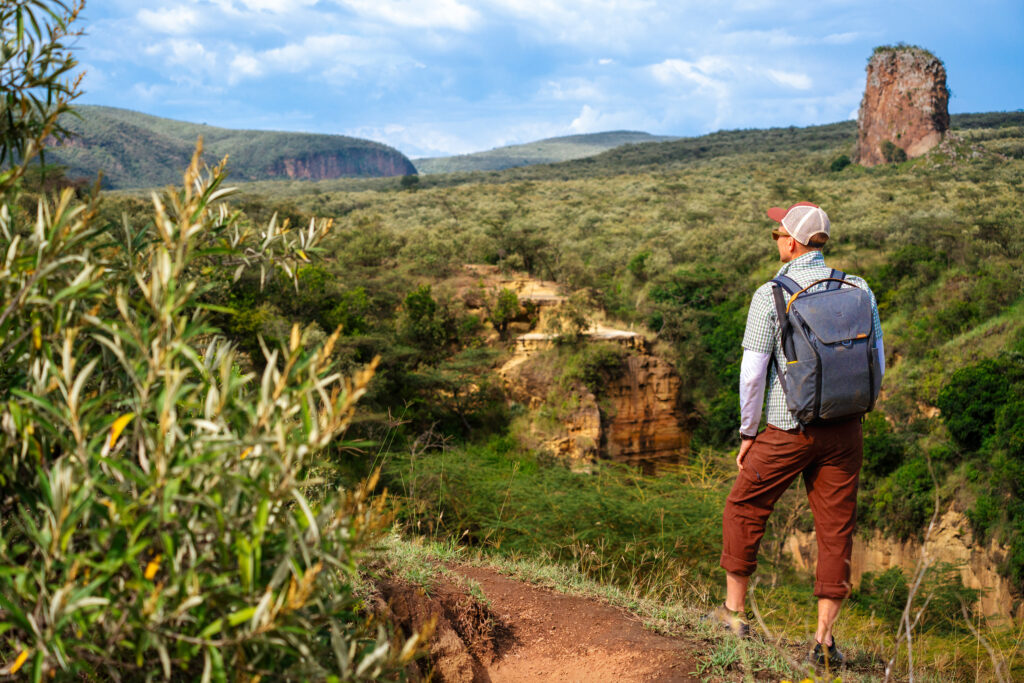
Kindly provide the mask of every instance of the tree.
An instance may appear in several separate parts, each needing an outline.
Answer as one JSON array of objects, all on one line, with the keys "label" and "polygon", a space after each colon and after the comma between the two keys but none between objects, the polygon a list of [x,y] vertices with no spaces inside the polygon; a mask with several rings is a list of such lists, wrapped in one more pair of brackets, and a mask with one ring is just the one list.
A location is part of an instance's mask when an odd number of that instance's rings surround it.
[{"label": "tree", "polygon": [[492,304],[489,308],[489,320],[498,332],[501,339],[506,341],[509,324],[520,314],[519,298],[513,290],[503,287],[497,294]]},{"label": "tree", "polygon": [[85,2],[70,3],[63,0],[22,0],[0,4],[0,29],[4,46],[0,52],[0,161],[8,167],[0,175],[0,190],[6,189],[24,173],[28,161],[43,153],[45,140],[50,136],[60,137],[67,132],[57,121],[60,115],[70,111],[70,102],[80,95],[81,74],[72,78],[72,72],[77,64],[69,46],[69,39],[77,35],[70,29]]}]

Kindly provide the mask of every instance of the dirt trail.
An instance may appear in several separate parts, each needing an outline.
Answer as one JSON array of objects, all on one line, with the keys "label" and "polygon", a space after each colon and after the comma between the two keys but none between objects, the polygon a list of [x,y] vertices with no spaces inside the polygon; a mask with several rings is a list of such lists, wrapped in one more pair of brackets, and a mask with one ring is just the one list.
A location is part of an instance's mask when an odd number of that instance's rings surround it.
[{"label": "dirt trail", "polygon": [[471,681],[557,681],[561,682],[624,681],[695,681],[695,650],[705,645],[693,641],[663,636],[645,628],[636,616],[593,599],[567,595],[509,578],[491,569],[453,565],[450,570],[478,583],[489,601],[491,618],[502,625],[490,656],[478,659]]}]

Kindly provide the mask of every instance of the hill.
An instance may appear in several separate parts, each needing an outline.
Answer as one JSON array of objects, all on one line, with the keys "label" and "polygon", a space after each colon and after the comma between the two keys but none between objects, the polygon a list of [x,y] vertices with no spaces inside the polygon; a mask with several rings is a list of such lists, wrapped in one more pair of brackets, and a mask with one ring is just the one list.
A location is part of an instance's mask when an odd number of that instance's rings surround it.
[{"label": "hill", "polygon": [[613,131],[601,133],[556,137],[518,145],[505,146],[482,152],[445,157],[415,159],[414,163],[420,174],[433,174],[472,171],[496,171],[523,166],[552,163],[588,157],[625,145],[660,142],[674,140],[672,136],[657,136],[642,132],[628,131]]},{"label": "hill", "polygon": [[[595,155],[548,165],[506,170],[502,175],[505,180],[560,179],[616,175],[622,173],[646,172],[684,165],[694,161],[724,157],[761,155],[766,162],[769,156],[775,159],[833,149],[840,153],[852,151],[857,132],[857,122],[850,120],[831,124],[803,127],[792,126],[763,129],[748,129],[721,131],[701,136],[680,138],[665,142],[653,142],[622,146]],[[951,131],[993,129],[996,136],[999,129],[1024,125],[1024,111],[951,115]]]},{"label": "hill", "polygon": [[179,182],[182,168],[187,165],[198,137],[203,136],[207,158],[213,161],[229,155],[233,180],[296,179],[313,180],[346,177],[376,177],[401,176],[416,172],[409,160],[397,150],[373,141],[335,135],[228,129],[167,119],[127,110],[100,106],[77,107],[79,117],[67,116],[61,121],[75,136],[48,153],[47,160],[66,167],[69,178],[92,178],[102,169],[107,187],[118,188],[157,186]]}]

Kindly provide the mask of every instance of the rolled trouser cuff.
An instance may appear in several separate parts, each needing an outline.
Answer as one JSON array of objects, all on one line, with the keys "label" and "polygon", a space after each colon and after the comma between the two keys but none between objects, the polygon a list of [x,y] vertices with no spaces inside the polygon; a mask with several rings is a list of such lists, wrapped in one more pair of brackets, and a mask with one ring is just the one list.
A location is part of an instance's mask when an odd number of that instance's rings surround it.
[{"label": "rolled trouser cuff", "polygon": [[848,583],[824,583],[816,580],[814,587],[814,595],[819,598],[835,599],[839,600],[846,599],[851,594],[851,585]]},{"label": "rolled trouser cuff", "polygon": [[751,561],[739,558],[723,553],[720,559],[720,566],[728,572],[741,576],[749,576],[753,574],[757,566],[757,561]]}]

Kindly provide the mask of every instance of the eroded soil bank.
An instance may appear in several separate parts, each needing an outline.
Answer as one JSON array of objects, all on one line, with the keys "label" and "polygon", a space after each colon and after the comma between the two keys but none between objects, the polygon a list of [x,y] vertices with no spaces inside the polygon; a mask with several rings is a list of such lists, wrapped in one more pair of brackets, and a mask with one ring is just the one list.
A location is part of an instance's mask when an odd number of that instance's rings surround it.
[{"label": "eroded soil bank", "polygon": [[422,660],[417,674],[431,680],[479,682],[486,681],[612,681],[639,682],[698,681],[696,654],[708,645],[699,639],[665,636],[646,629],[635,615],[592,599],[568,595],[512,579],[488,568],[453,566],[451,572],[476,582],[486,597],[486,605],[474,600],[463,585],[445,579],[429,595],[421,589],[397,581],[381,584],[382,595],[399,623],[406,632],[434,618],[436,625],[428,659]]}]

